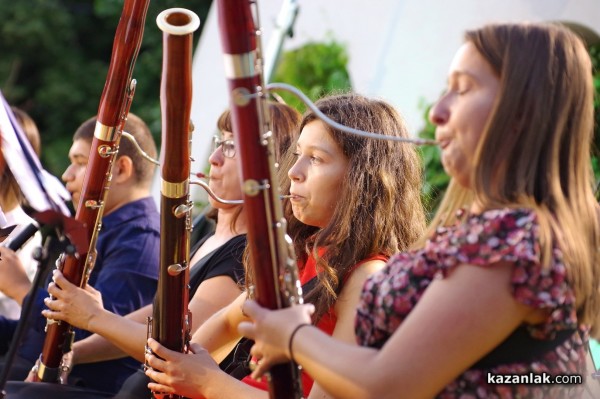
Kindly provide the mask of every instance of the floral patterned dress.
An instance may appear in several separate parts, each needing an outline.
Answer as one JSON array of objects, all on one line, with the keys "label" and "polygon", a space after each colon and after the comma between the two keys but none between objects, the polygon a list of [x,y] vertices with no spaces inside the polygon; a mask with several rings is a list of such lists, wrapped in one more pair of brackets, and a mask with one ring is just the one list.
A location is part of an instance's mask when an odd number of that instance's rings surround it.
[{"label": "floral patterned dress", "polygon": [[415,306],[423,293],[434,278],[448,276],[457,265],[468,264],[484,267],[493,267],[499,260],[515,263],[511,279],[513,296],[520,302],[528,306],[546,310],[549,315],[545,322],[534,326],[524,326],[531,339],[552,340],[558,332],[574,331],[556,347],[527,362],[515,362],[469,369],[442,390],[437,397],[445,399],[496,398],[552,398],[577,397],[581,396],[582,385],[550,385],[487,384],[487,373],[508,374],[548,373],[552,375],[565,374],[585,374],[585,359],[588,328],[577,324],[574,293],[568,282],[561,252],[557,247],[553,248],[553,259],[549,267],[544,267],[540,264],[539,227],[535,212],[528,209],[497,209],[473,216],[459,210],[457,223],[453,226],[438,228],[434,236],[428,240],[423,249],[394,255],[383,270],[372,275],[365,284],[356,318],[356,335],[360,345],[381,348]]}]

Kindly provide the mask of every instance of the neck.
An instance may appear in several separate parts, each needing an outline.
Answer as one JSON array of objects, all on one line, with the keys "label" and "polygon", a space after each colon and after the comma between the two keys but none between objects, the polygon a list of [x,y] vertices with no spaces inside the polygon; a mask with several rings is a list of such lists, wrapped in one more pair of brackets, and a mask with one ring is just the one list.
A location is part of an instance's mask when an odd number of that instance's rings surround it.
[{"label": "neck", "polygon": [[212,251],[224,244],[236,235],[247,233],[245,214],[243,210],[237,219],[232,230],[231,224],[237,208],[232,209],[218,209],[218,215],[215,233],[207,239],[193,256],[190,262],[194,266],[198,261]]},{"label": "neck", "polygon": [[222,209],[218,210],[217,226],[216,224],[215,236],[229,237],[240,234],[243,234],[247,232],[247,223],[245,213],[246,212],[242,211],[237,218],[232,229],[232,222],[237,212],[238,208],[234,206],[234,208]]},{"label": "neck", "polygon": [[140,188],[133,187],[129,187],[122,190],[117,190],[117,189],[109,191],[104,210],[103,214],[105,216],[115,211],[121,207],[132,202],[148,197],[150,194],[148,190]]},{"label": "neck", "polygon": [[483,212],[484,211],[486,207],[479,201],[476,198],[472,203],[469,209],[470,212],[474,214],[478,214]]}]

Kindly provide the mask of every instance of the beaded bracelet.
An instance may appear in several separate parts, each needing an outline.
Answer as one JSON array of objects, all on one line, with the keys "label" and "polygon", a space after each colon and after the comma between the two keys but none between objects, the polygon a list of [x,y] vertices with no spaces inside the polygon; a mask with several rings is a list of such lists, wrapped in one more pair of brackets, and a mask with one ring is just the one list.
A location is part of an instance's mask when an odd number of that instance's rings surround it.
[{"label": "beaded bracelet", "polygon": [[302,327],[311,326],[313,325],[309,323],[302,323],[295,327],[295,328],[291,334],[289,340],[288,345],[288,349],[290,356],[290,360],[296,362],[294,358],[292,348],[293,340],[296,334]]}]

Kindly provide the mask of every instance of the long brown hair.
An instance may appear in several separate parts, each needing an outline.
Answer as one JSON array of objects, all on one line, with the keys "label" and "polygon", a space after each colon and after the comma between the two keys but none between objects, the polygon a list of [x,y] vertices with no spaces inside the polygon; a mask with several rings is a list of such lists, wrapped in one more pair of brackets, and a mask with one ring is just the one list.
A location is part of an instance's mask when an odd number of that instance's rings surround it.
[{"label": "long brown hair", "polygon": [[[425,226],[425,213],[420,198],[422,175],[420,159],[413,145],[366,138],[345,133],[327,126],[328,131],[349,161],[349,167],[343,180],[338,202],[329,225],[321,229],[303,224],[292,215],[288,216],[290,232],[299,261],[303,263],[312,255],[316,258],[319,283],[304,298],[316,306],[315,320],[320,318],[335,302],[343,287],[344,280],[355,265],[373,255],[382,254],[388,256],[406,249],[423,233]],[[401,117],[394,108],[382,100],[372,99],[356,94],[342,94],[320,99],[316,104],[319,110],[335,121],[350,127],[391,136],[408,137],[408,131]],[[310,110],[303,118],[301,128],[318,118]],[[288,206],[285,212],[290,213]]]},{"label": "long brown hair", "polygon": [[[4,168],[0,167],[0,198],[5,212],[11,210],[13,206],[19,205],[24,206],[28,205],[27,200],[24,196],[17,181],[8,165],[4,164]],[[20,125],[34,151],[39,159],[40,153],[40,135],[37,126],[31,117],[24,111],[12,105],[11,108],[17,121]],[[4,163],[0,162],[0,166]]]},{"label": "long brown hair", "polygon": [[[475,198],[486,208],[511,207],[526,207],[535,210],[540,223],[542,258],[544,264],[549,264],[553,243],[557,243],[564,255],[570,281],[574,287],[577,304],[579,322],[598,327],[597,320],[600,314],[600,275],[599,268],[600,229],[598,205],[594,197],[590,153],[593,136],[593,90],[591,61],[584,45],[573,32],[557,24],[503,24],[490,25],[466,33],[466,40],[472,43],[491,66],[500,79],[499,91],[495,106],[479,141],[472,178]],[[440,214],[453,215],[455,209],[473,199],[454,183],[440,207]],[[438,217],[432,227],[449,221]]]},{"label": "long brown hair", "polygon": [[20,125],[34,151],[39,158],[41,154],[41,140],[39,130],[36,123],[30,115],[23,110],[15,106],[11,106],[11,110],[12,110],[17,121]]},{"label": "long brown hair", "polygon": [[[298,131],[298,127],[301,120],[301,114],[296,110],[286,104],[273,101],[269,101],[267,104],[271,120],[271,131],[272,129],[275,151],[275,159],[278,163],[282,158],[283,154],[287,152],[296,136]],[[217,123],[217,127],[219,131],[233,132],[233,128],[230,110],[225,110],[218,119]],[[233,232],[236,221],[243,209],[243,205],[240,205],[237,210],[233,218],[230,226]],[[249,254],[245,253],[244,258],[248,275],[251,275],[251,268],[248,267],[249,258]],[[206,215],[216,220],[216,210],[212,210]],[[246,277],[247,282],[251,281],[252,277]]]}]

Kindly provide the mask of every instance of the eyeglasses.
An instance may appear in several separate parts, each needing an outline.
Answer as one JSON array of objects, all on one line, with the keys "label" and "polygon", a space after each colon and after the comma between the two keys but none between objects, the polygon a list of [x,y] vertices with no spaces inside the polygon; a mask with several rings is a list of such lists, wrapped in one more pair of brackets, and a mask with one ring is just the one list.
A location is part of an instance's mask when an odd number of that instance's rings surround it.
[{"label": "eyeglasses", "polygon": [[235,145],[233,140],[229,139],[223,140],[218,136],[213,136],[213,145],[212,152],[216,151],[220,147],[222,147],[222,151],[224,156],[228,158],[233,158],[235,155]]}]

